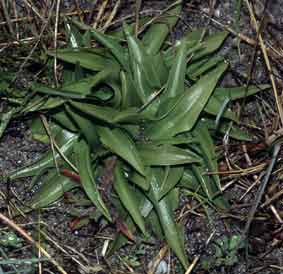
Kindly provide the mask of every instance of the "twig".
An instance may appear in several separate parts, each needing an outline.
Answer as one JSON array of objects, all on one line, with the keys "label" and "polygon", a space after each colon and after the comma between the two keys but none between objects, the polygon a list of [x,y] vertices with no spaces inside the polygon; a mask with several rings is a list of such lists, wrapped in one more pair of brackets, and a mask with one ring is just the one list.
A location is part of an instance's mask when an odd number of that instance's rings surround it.
[{"label": "twig", "polygon": [[263,183],[260,186],[257,193],[255,201],[249,213],[249,216],[244,229],[242,233],[243,238],[246,238],[250,228],[250,226],[253,220],[257,209],[262,198],[268,182],[275,164],[280,150],[281,149],[281,145],[282,144],[278,143],[274,146],[272,158],[267,170]]}]

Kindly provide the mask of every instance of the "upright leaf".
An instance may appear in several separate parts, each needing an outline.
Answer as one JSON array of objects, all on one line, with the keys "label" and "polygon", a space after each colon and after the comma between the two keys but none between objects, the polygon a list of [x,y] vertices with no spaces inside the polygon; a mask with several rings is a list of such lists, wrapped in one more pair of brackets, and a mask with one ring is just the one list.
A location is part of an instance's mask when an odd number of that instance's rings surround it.
[{"label": "upright leaf", "polygon": [[126,209],[127,209],[134,221],[138,226],[143,233],[145,233],[145,226],[143,218],[140,212],[139,205],[139,200],[135,199],[135,195],[134,191],[130,186],[125,177],[121,162],[117,162],[114,173],[115,182],[114,183],[114,187],[119,196],[121,201]]},{"label": "upright leaf", "polygon": [[164,16],[160,17],[158,21],[153,23],[149,28],[144,35],[142,40],[145,45],[147,53],[153,55],[157,53],[160,49],[169,33],[178,21],[182,6],[181,4],[178,4],[166,12]]},{"label": "upright leaf", "polygon": [[183,94],[185,87],[185,76],[186,72],[187,56],[187,47],[186,43],[183,39],[180,43],[180,45],[177,50],[176,58],[174,63],[170,70],[169,77],[166,86],[166,88],[162,97],[163,98],[171,98],[176,96],[179,94]]},{"label": "upright leaf", "polygon": [[219,79],[227,68],[227,64],[223,63],[203,77],[195,84],[191,87],[186,89],[185,93],[176,96],[176,105],[168,115],[163,119],[152,124],[146,131],[148,136],[152,139],[154,139],[170,137],[182,132],[189,131],[195,124],[201,112],[204,108],[216,85]]},{"label": "upright leaf", "polygon": [[[217,158],[215,150],[215,146],[208,130],[208,127],[203,123],[198,123],[198,125],[193,132],[193,135],[198,138],[198,143],[200,147],[204,161],[206,162],[210,172],[214,172],[214,173],[218,171],[218,167]],[[219,191],[221,192],[221,186],[219,176],[216,174],[211,176],[215,182],[217,186]]]},{"label": "upright leaf", "polygon": [[113,55],[124,68],[127,72],[129,70],[128,61],[128,57],[124,49],[115,38],[113,38],[110,36],[99,32],[94,29],[92,29],[91,32],[95,39],[102,44],[111,51]]},{"label": "upright leaf", "polygon": [[78,169],[81,181],[82,186],[87,195],[101,213],[110,221],[111,221],[111,217],[109,212],[102,199],[98,190],[98,186],[97,185],[94,177],[91,162],[91,158],[89,146],[87,144],[84,140],[80,140],[75,146],[74,148],[74,152],[76,157],[76,165]]},{"label": "upright leaf", "polygon": [[181,262],[185,270],[188,266],[188,261],[184,249],[183,245],[182,236],[179,229],[174,220],[174,213],[172,209],[171,201],[168,194],[163,198],[159,201],[158,200],[159,193],[162,180],[162,171],[160,174],[160,169],[152,169],[153,173],[151,184],[151,190],[149,195],[152,202],[156,211],[161,225],[167,242]]}]

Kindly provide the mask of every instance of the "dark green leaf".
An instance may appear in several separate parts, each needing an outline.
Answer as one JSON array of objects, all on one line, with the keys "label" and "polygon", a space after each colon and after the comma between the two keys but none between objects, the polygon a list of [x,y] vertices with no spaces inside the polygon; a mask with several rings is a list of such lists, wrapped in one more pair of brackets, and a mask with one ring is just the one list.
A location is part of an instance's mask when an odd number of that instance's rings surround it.
[{"label": "dark green leaf", "polygon": [[154,55],[154,54],[158,53],[170,31],[174,27],[177,22],[178,21],[182,6],[183,5],[179,4],[170,9],[166,12],[166,13],[159,21],[152,24],[146,32],[144,36],[143,37],[143,42],[145,45],[147,53],[150,54]]},{"label": "dark green leaf", "polygon": [[[21,168],[8,174],[11,180],[18,178],[30,176],[33,176],[39,173],[48,168],[53,167],[55,166],[54,161],[54,159],[58,161],[61,157],[59,153],[55,151],[54,157],[52,151],[48,151],[41,159],[35,162],[35,163]],[[69,133],[69,139],[66,141],[64,143],[60,148],[61,153],[62,153],[66,156],[70,155],[69,154],[72,150],[74,145],[77,141],[77,135]]]},{"label": "dark green leaf", "polygon": [[259,92],[267,89],[270,88],[270,85],[259,85],[257,86],[249,86],[248,88],[246,87],[240,87],[220,88],[216,88],[213,94],[216,97],[223,101],[226,99],[224,98],[228,98],[231,100],[235,100],[247,97],[255,94]]},{"label": "dark green leaf", "polygon": [[104,127],[97,127],[98,133],[101,141],[103,145],[111,151],[116,154],[122,158],[127,162],[141,174],[145,176],[146,175],[145,168],[143,164],[138,151],[136,148],[135,144],[130,137],[121,130],[117,128],[112,130],[108,128]]},{"label": "dark green leaf", "polygon": [[184,168],[182,167],[169,167],[171,166],[165,168],[164,177],[160,187],[159,194],[159,199],[162,199],[168,193],[176,186],[183,175],[184,171]]},{"label": "dark green leaf", "polygon": [[121,123],[136,123],[141,122],[147,119],[148,115],[146,114],[138,113],[138,109],[134,108],[131,108],[120,111],[110,107],[102,106],[91,104],[83,103],[72,101],[70,101],[70,104],[82,112],[87,114],[92,117],[110,124]]},{"label": "dark green leaf", "polygon": [[64,193],[69,191],[72,189],[80,186],[79,184],[71,180],[71,179],[61,175],[58,175],[57,170],[53,170],[48,176],[48,179],[43,182],[43,183],[32,198],[28,205],[31,209],[37,209],[45,207],[51,204],[56,201],[63,196]]},{"label": "dark green leaf", "polygon": [[74,152],[76,156],[76,165],[79,171],[82,186],[87,195],[101,213],[110,221],[111,221],[111,217],[106,206],[105,205],[101,197],[93,175],[93,170],[92,170],[90,154],[90,150],[87,144],[84,140],[79,140],[81,141],[77,143],[74,148]]},{"label": "dark green leaf", "polygon": [[138,148],[140,155],[146,165],[168,166],[173,165],[177,165],[191,163],[195,163],[200,161],[200,158],[196,154],[191,151],[187,149],[182,149],[175,146],[169,145],[160,145],[160,146],[149,144],[139,144]]},{"label": "dark green leaf", "polygon": [[203,77],[195,84],[190,88],[186,89],[185,93],[177,96],[176,99],[176,105],[171,111],[165,118],[161,120],[156,122],[146,130],[147,134],[151,139],[155,139],[170,137],[182,132],[189,131],[195,124],[201,112],[205,106],[215,87],[219,79],[227,68],[227,64],[223,63]]},{"label": "dark green leaf", "polygon": [[114,185],[115,190],[119,196],[121,201],[126,209],[127,209],[134,221],[138,226],[143,233],[145,234],[145,227],[144,220],[140,212],[139,207],[139,200],[135,199],[135,196],[134,189],[130,187],[130,186],[125,177],[124,172],[122,166],[120,162],[118,162],[115,167],[114,176],[115,180]]},{"label": "dark green leaf", "polygon": [[[57,49],[56,54],[57,58],[70,63],[75,64],[79,63],[81,67],[88,69],[96,71],[100,71],[111,68],[119,70],[119,64],[106,53],[105,50],[83,49]],[[49,51],[48,53],[52,56],[54,56],[56,52]]]}]

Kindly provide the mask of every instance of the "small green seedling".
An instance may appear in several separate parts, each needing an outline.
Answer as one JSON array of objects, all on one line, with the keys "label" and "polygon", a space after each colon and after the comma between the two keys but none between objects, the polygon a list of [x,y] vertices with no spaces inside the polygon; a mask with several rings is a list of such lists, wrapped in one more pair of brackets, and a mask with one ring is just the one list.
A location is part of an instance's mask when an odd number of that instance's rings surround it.
[{"label": "small green seedling", "polygon": [[237,235],[233,235],[230,237],[226,236],[222,238],[215,241],[214,245],[215,253],[209,258],[205,260],[204,260],[202,264],[204,268],[208,270],[217,267],[224,266],[228,267],[232,266],[237,263],[239,259],[238,256],[238,252],[239,250],[244,248],[245,244],[245,243],[241,237],[241,236]]},{"label": "small green seedling", "polygon": [[0,246],[15,248],[19,248],[22,247],[22,239],[17,236],[14,232],[1,232],[0,235]]}]

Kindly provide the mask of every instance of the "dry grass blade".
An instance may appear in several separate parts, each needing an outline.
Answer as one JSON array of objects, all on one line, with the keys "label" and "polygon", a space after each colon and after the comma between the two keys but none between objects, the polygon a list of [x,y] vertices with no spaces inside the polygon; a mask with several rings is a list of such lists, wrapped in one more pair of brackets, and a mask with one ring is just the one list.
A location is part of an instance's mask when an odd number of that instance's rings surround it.
[{"label": "dry grass blade", "polygon": [[4,0],[1,0],[1,3],[3,10],[4,15],[7,22],[8,28],[11,34],[14,35],[14,31],[13,28],[9,14],[9,13]]},{"label": "dry grass blade", "polygon": [[154,260],[153,261],[152,265],[147,273],[148,274],[152,274],[156,273],[156,270],[161,261],[164,257],[166,254],[168,250],[168,248],[169,247],[165,246],[161,248],[158,254]]},{"label": "dry grass blade", "polygon": [[16,231],[30,243],[36,247],[45,257],[49,259],[52,264],[57,268],[59,272],[63,274],[67,274],[67,273],[59,264],[56,260],[52,258],[50,254],[37,242],[24,230],[19,226],[11,220],[1,213],[0,214],[0,220],[5,223]]},{"label": "dry grass blade", "polygon": [[99,9],[99,11],[96,18],[95,22],[93,24],[93,28],[95,29],[97,28],[101,18],[102,18],[103,15],[105,10],[108,3],[108,0],[104,0],[102,4]]},{"label": "dry grass blade", "polygon": [[261,33],[259,33],[259,28],[253,9],[249,1],[247,0],[245,0],[247,6],[250,14],[250,16],[252,23],[256,30],[261,48],[264,58],[266,66],[268,70],[269,75],[272,85],[277,106],[281,122],[281,126],[283,126],[283,113],[282,102],[278,94],[277,86],[276,85],[274,76],[272,72],[272,69],[267,52],[267,50],[263,39]]},{"label": "dry grass blade", "polygon": [[[41,115],[41,117],[43,124],[50,139],[52,145],[55,149],[54,150],[53,149],[54,153],[56,148],[57,151],[60,155],[72,168],[77,174],[78,172],[78,170],[62,152],[60,148],[56,142],[55,141],[51,133],[47,120],[45,116]],[[57,164],[55,158],[54,157],[55,164],[59,175],[59,169]]]},{"label": "dry grass blade", "polygon": [[29,0],[22,0],[26,5],[27,6],[41,19],[43,23],[47,23],[47,21],[40,13],[37,9],[35,5],[34,4],[29,2]]},{"label": "dry grass blade", "polygon": [[16,74],[16,78],[17,78],[19,74],[20,74],[27,63],[37,48],[46,29],[48,25],[52,15],[53,10],[55,5],[55,1],[54,1],[52,6],[49,12],[49,14],[47,20],[45,20],[45,23],[42,28],[38,38],[37,39],[36,43],[35,43],[27,57],[26,57],[24,61],[21,65],[19,69]]},{"label": "dry grass blade", "polygon": [[122,1],[118,0],[115,5],[105,24],[102,29],[104,33],[106,31],[115,17],[118,11],[119,7],[121,3],[121,2]]}]

